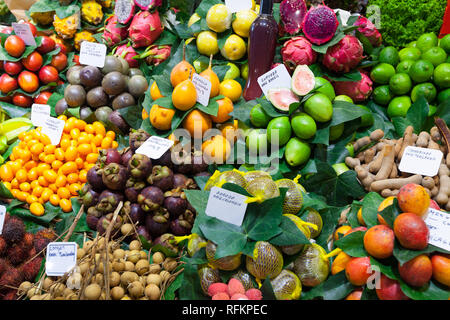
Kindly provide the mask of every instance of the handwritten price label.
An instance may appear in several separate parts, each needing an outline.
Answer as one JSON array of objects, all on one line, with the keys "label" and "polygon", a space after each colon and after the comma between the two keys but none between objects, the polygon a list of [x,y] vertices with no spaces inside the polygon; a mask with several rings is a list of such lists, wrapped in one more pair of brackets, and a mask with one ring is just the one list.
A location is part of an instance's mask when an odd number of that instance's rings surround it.
[{"label": "handwritten price label", "polygon": [[291,76],[283,63],[275,68],[260,76],[257,80],[262,90],[267,97],[269,89],[282,88],[291,88]]},{"label": "handwritten price label", "polygon": [[48,117],[50,117],[50,107],[49,105],[39,104],[34,104],[32,105],[31,114],[31,120],[33,125],[37,127],[43,125]]},{"label": "handwritten price label", "polygon": [[174,142],[174,141],[156,136],[152,136],[144,142],[136,151],[136,153],[145,155],[150,158],[153,159],[158,159],[168,150],[173,146]]},{"label": "handwritten price label", "polygon": [[12,23],[12,26],[15,33],[18,36],[24,41],[26,45],[32,46],[36,46],[36,42],[29,25],[25,23]]},{"label": "handwritten price label", "polygon": [[193,76],[192,81],[196,89],[197,95],[197,102],[198,102],[204,106],[208,106],[211,90],[212,85],[210,81],[206,79],[195,73]]},{"label": "handwritten price label", "polygon": [[77,244],[74,242],[52,242],[47,245],[46,262],[46,274],[49,276],[61,276],[70,271],[76,266],[77,252]]},{"label": "handwritten price label", "polygon": [[205,211],[206,215],[210,216],[235,225],[241,226],[244,219],[245,214],[247,206],[247,203],[245,203],[247,197],[238,193],[217,187],[212,187],[208,200],[207,206]]},{"label": "handwritten price label", "polygon": [[429,208],[427,216],[425,220],[430,232],[429,240],[429,244],[430,244],[448,251],[450,251],[450,214],[446,212],[440,211],[430,208]]},{"label": "handwritten price label", "polygon": [[42,132],[46,134],[50,139],[52,145],[58,145],[61,139],[61,137],[63,132],[65,121],[55,118],[51,117],[47,117],[42,125]]},{"label": "handwritten price label", "polygon": [[432,177],[437,175],[441,161],[443,157],[443,153],[439,150],[423,148],[408,146],[405,150],[400,163],[399,168],[400,171],[414,174],[418,174]]},{"label": "handwritten price label", "polygon": [[250,10],[252,7],[252,1],[250,0],[225,0],[225,4],[231,13],[238,12],[244,10]]},{"label": "handwritten price label", "polygon": [[107,47],[103,44],[85,41],[84,40],[81,44],[80,52],[80,56],[79,60],[81,64],[93,66],[100,68],[104,67],[107,49]]}]

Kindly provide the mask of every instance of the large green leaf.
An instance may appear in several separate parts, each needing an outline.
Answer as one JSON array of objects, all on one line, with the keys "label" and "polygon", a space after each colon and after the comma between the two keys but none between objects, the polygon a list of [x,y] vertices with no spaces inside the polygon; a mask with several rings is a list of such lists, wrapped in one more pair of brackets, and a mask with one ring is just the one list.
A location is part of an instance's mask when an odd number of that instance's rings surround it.
[{"label": "large green leaf", "polygon": [[429,106],[427,100],[421,95],[416,102],[411,105],[407,112],[406,117],[394,117],[392,120],[396,131],[399,136],[402,136],[407,126],[414,126],[414,132],[418,134],[424,129],[426,123],[427,117],[429,110]]},{"label": "large green leaf", "polygon": [[273,289],[270,279],[271,278],[266,278],[268,279],[265,279],[260,289],[262,294],[263,300],[276,300],[276,298]]},{"label": "large green leaf", "polygon": [[56,207],[47,202],[44,206],[45,211],[44,215],[40,216],[36,216],[32,214],[29,210],[17,205],[17,202],[12,201],[7,210],[11,215],[17,216],[24,220],[31,221],[35,222],[42,225],[48,226],[53,219],[62,213],[61,207]]},{"label": "large green leaf", "polygon": [[318,244],[324,248],[327,248],[329,239],[332,235],[338,223],[343,208],[335,207],[329,207],[319,211],[322,218],[323,224],[322,230],[319,236],[315,239],[317,244]]},{"label": "large green leaf", "polygon": [[378,208],[382,201],[384,200],[378,193],[374,192],[370,192],[365,196],[363,200],[362,215],[364,221],[367,227],[369,228],[378,224]]},{"label": "large green leaf", "polygon": [[206,300],[210,298],[202,294],[202,290],[200,284],[200,279],[197,270],[197,266],[190,263],[190,259],[185,257],[180,261],[185,262],[184,267],[184,272],[178,277],[182,278],[183,285],[179,288],[179,296],[180,300]]},{"label": "large green leaf", "polygon": [[398,201],[397,198],[395,198],[392,205],[391,205],[387,207],[379,213],[380,215],[391,228],[393,228],[393,224],[395,219],[401,212],[401,211],[398,205]]},{"label": "large green leaf", "polygon": [[428,254],[434,252],[440,252],[448,254],[450,254],[450,252],[432,245],[428,245],[425,249],[421,250],[410,250],[403,247],[402,247],[400,243],[396,240],[394,246],[393,254],[395,258],[396,258],[401,265],[422,254]]},{"label": "large green leaf", "polygon": [[131,106],[124,108],[119,109],[118,112],[119,112],[130,127],[134,129],[139,129],[141,125],[142,121],[142,109],[140,106],[136,105],[135,106]]},{"label": "large green leaf", "polygon": [[361,231],[355,231],[342,238],[335,242],[335,245],[343,250],[344,252],[353,257],[365,257],[369,254],[365,251],[364,246],[363,237],[364,239],[365,232]]},{"label": "large green leaf", "polygon": [[303,300],[309,300],[317,298],[321,298],[325,300],[341,300],[351,293],[355,288],[352,284],[348,282],[344,272],[341,272],[335,275],[332,275],[325,281],[317,286],[306,292],[302,293],[301,298]]},{"label": "large green leaf", "polygon": [[282,231],[280,234],[272,238],[269,242],[274,245],[279,246],[293,245],[300,244],[310,244],[310,241],[306,237],[299,229],[293,221],[284,215],[281,220],[281,224],[280,227]]}]

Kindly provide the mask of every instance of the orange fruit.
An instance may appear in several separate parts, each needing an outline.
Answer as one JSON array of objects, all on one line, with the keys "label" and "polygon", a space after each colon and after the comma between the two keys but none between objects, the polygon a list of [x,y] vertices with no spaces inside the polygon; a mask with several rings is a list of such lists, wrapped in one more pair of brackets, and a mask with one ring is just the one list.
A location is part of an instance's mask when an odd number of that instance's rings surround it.
[{"label": "orange fruit", "polygon": [[145,111],[147,110],[143,109],[142,110],[141,116],[143,120],[147,119],[149,116],[149,114]]},{"label": "orange fruit", "polygon": [[236,120],[235,119],[233,123],[225,123],[221,126],[220,130],[223,136],[229,140],[231,144],[231,142],[235,142],[237,139],[239,135],[238,130],[238,121]]},{"label": "orange fruit", "polygon": [[237,80],[228,79],[220,83],[219,90],[220,90],[219,94],[229,98],[232,102],[235,102],[239,100],[242,94],[242,87],[239,82],[235,81]]},{"label": "orange fruit", "polygon": [[357,215],[358,222],[361,224],[359,225],[366,226],[365,222],[362,215],[362,207],[358,210]]},{"label": "orange fruit", "polygon": [[219,93],[219,89],[220,81],[217,75],[212,69],[212,59],[213,55],[210,55],[210,60],[208,68],[199,74],[202,77],[210,81],[211,83],[211,87],[210,98],[217,96]]},{"label": "orange fruit", "polygon": [[[380,213],[382,211],[389,206],[391,206],[392,205],[395,198],[394,196],[390,196],[390,197],[384,199],[379,206],[377,211]],[[388,225],[384,219],[380,214],[377,215],[379,223],[383,225]]]},{"label": "orange fruit", "polygon": [[221,135],[216,135],[210,139],[203,142],[202,147],[203,154],[207,163],[213,163],[222,164],[227,160],[230,155],[231,151],[231,145],[229,141]]},{"label": "orange fruit", "polygon": [[152,85],[150,87],[150,95],[153,101],[154,101],[160,98],[164,97],[161,93],[158,86],[157,85],[156,81],[153,81]]},{"label": "orange fruit", "polygon": [[233,103],[229,98],[225,97],[225,98],[217,100],[218,106],[219,104],[218,112],[216,116],[211,116],[212,120],[216,123],[222,123],[228,121],[231,117],[230,113],[232,112],[234,108]]},{"label": "orange fruit", "polygon": [[192,138],[202,137],[205,132],[212,127],[212,122],[211,117],[207,114],[201,111],[197,110],[192,110],[186,117],[183,121],[183,128],[187,130],[190,134]]},{"label": "orange fruit", "polygon": [[180,83],[185,80],[190,79],[192,79],[193,74],[195,73],[195,69],[194,68],[190,63],[185,60],[185,48],[186,46],[184,44],[183,51],[183,60],[179,63],[171,70],[170,79],[171,83],[174,88]]},{"label": "orange fruit", "polygon": [[152,126],[159,130],[169,130],[171,127],[172,120],[174,115],[175,115],[175,110],[162,107],[158,105],[154,104],[151,109],[150,112],[150,122]]},{"label": "orange fruit", "polygon": [[174,89],[172,95],[172,102],[175,108],[179,110],[184,111],[188,110],[196,104],[197,100],[197,94],[196,89],[193,83],[190,79],[187,79],[178,84]]},{"label": "orange fruit", "polygon": [[331,272],[333,276],[334,275],[344,270],[345,270],[346,264],[351,260],[351,256],[350,256],[344,252],[340,252],[333,261],[331,268]]},{"label": "orange fruit", "polygon": [[342,238],[346,233],[352,229],[351,226],[346,225],[340,226],[342,227],[337,228],[334,234],[334,241],[336,241]]}]

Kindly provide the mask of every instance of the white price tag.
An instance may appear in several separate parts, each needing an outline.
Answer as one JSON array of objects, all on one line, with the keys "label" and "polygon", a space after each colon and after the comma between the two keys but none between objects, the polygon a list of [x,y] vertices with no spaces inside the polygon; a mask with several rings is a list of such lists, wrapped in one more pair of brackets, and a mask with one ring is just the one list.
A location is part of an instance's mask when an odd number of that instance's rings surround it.
[{"label": "white price tag", "polygon": [[49,136],[52,145],[58,145],[60,141],[63,131],[65,122],[66,121],[51,117],[47,117],[42,125],[42,132]]},{"label": "white price tag", "polygon": [[168,150],[174,145],[174,141],[156,136],[152,136],[144,142],[136,151],[135,153],[142,154],[152,159],[158,159]]},{"label": "white price tag", "polygon": [[228,9],[231,13],[238,12],[244,10],[250,10],[252,7],[252,0],[225,0],[225,4]]},{"label": "white price tag", "polygon": [[429,244],[430,244],[448,251],[450,251],[450,214],[446,212],[440,211],[430,208],[426,217],[425,222],[429,229],[430,233],[429,240]]},{"label": "white price tag", "polygon": [[77,244],[74,242],[52,242],[47,245],[46,262],[45,266],[46,268],[46,274],[49,276],[61,276],[70,271],[76,266],[77,256]]},{"label": "white price tag", "polygon": [[49,105],[39,104],[34,104],[32,105],[31,114],[31,120],[33,125],[37,127],[43,125],[48,117],[50,117],[50,107]]},{"label": "white price tag", "polygon": [[4,222],[6,215],[6,207],[2,205],[0,205],[0,236],[2,233]]},{"label": "white price tag", "polygon": [[107,47],[103,44],[93,42],[83,41],[81,44],[79,60],[80,64],[93,66],[97,67],[102,68],[104,67],[107,49]]},{"label": "white price tag", "polygon": [[265,95],[267,96],[269,90],[275,88],[291,88],[291,77],[289,73],[284,64],[282,64],[262,75],[257,79],[258,83],[262,90]]},{"label": "white price tag", "polygon": [[441,161],[443,157],[443,153],[439,150],[409,146],[404,151],[399,167],[399,170],[403,172],[428,176],[432,177],[437,175]]},{"label": "white price tag", "polygon": [[20,37],[25,43],[27,45],[32,46],[36,46],[36,42],[29,25],[25,23],[12,23],[12,26],[16,35]]},{"label": "white price tag", "polygon": [[192,80],[193,83],[196,89],[197,95],[197,102],[198,102],[204,106],[208,106],[210,97],[211,89],[212,85],[210,81],[206,79],[195,73],[194,74]]},{"label": "white price tag", "polygon": [[208,200],[207,205],[205,212],[208,216],[214,217],[223,221],[239,226],[241,226],[244,219],[245,214],[247,206],[246,202],[247,197],[238,193],[217,187],[212,187]]}]

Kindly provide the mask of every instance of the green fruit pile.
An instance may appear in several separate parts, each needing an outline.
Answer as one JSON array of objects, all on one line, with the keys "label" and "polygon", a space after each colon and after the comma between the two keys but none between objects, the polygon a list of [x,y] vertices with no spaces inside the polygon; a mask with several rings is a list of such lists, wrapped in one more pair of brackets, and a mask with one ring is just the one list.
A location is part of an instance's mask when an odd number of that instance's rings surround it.
[{"label": "green fruit pile", "polygon": [[436,112],[436,105],[450,97],[450,61],[448,57],[450,53],[450,35],[446,36],[439,41],[435,33],[427,33],[420,36],[416,41],[412,42],[406,47],[400,50],[390,46],[385,48],[380,52],[379,59],[379,64],[372,69],[370,76],[376,85],[373,92],[373,100],[378,104],[387,107],[388,117],[405,116],[409,108],[420,96],[424,96],[430,105],[429,117]]}]

